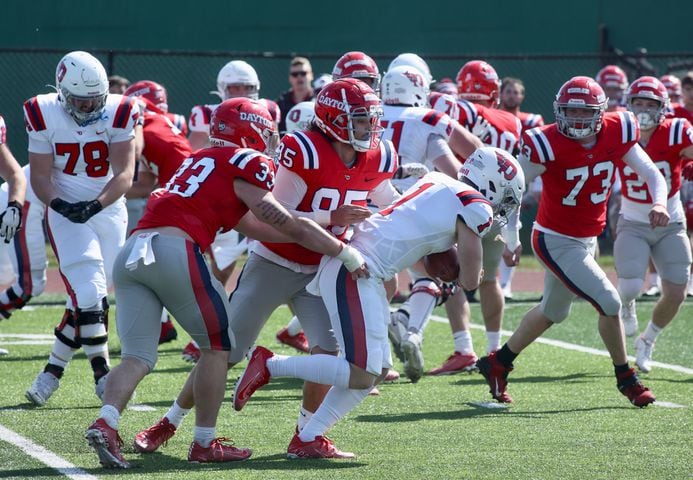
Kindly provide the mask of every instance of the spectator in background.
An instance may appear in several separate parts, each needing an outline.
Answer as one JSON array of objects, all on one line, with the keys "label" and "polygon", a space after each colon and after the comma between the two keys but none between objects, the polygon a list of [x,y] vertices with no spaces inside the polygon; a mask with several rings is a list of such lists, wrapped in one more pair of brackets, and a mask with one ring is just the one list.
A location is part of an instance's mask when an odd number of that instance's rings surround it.
[{"label": "spectator in background", "polygon": [[127,78],[117,75],[112,75],[108,77],[109,87],[109,93],[122,94],[124,93],[126,89],[130,86],[131,82]]},{"label": "spectator in background", "polygon": [[681,80],[682,92],[681,99],[681,103],[673,107],[673,113],[674,117],[679,117],[684,118],[693,123],[693,71],[689,71]]},{"label": "spectator in background", "polygon": [[285,120],[286,114],[293,106],[301,102],[314,99],[315,93],[312,86],[313,76],[312,66],[307,58],[303,57],[296,57],[292,59],[289,70],[289,80],[291,88],[281,94],[276,101],[282,114],[278,132],[283,133],[286,128],[286,124]]},{"label": "spectator in background", "polygon": [[518,117],[522,124],[522,131],[544,125],[544,118],[539,114],[529,113],[520,111],[520,107],[525,99],[525,87],[522,80],[517,78],[507,77],[502,80],[500,95],[500,109],[507,111]]}]

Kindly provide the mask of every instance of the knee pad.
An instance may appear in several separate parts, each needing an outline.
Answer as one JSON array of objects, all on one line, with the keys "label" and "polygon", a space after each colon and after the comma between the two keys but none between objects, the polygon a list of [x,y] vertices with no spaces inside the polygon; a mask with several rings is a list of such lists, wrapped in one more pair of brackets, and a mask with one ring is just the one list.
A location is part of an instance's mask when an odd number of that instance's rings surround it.
[{"label": "knee pad", "polygon": [[83,311],[77,308],[75,319],[77,328],[76,331],[76,341],[83,345],[91,345],[91,346],[107,344],[108,337],[105,330],[103,334],[85,335],[81,334],[83,330],[94,330],[91,328],[84,328],[90,326],[97,326],[103,323],[105,329],[107,322],[107,311],[102,310],[88,311]]},{"label": "knee pad", "polygon": [[622,300],[625,302],[628,302],[638,297],[642,289],[644,282],[644,280],[640,278],[630,278],[626,279],[620,278],[618,280],[618,291]]},{"label": "knee pad", "polygon": [[83,308],[93,308],[92,306],[101,305],[106,294],[105,290],[92,282],[80,284],[80,285],[72,288],[77,302],[76,309]]},{"label": "knee pad", "polygon": [[62,319],[59,325],[55,327],[54,333],[57,339],[66,345],[73,349],[78,349],[82,346],[77,338],[77,331],[74,314],[73,310],[65,309]]}]

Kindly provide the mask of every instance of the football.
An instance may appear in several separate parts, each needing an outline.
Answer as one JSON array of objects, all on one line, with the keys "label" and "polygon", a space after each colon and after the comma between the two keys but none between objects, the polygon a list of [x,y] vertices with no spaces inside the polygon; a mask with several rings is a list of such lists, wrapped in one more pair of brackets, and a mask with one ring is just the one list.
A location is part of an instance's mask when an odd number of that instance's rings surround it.
[{"label": "football", "polygon": [[445,282],[452,282],[457,280],[460,272],[460,267],[458,259],[457,248],[453,246],[449,249],[442,252],[430,254],[424,257],[423,262],[427,273],[431,276],[439,279]]}]

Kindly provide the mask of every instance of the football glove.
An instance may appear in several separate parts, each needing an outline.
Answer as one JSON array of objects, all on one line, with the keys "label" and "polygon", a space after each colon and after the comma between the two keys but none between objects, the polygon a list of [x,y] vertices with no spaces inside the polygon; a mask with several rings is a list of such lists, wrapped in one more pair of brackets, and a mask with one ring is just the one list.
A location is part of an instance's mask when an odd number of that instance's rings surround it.
[{"label": "football glove", "polygon": [[21,225],[22,215],[22,206],[16,201],[11,201],[4,212],[0,216],[0,236],[4,237],[4,242],[9,243]]},{"label": "football glove", "polygon": [[103,208],[101,204],[98,200],[95,199],[90,201],[82,201],[71,204],[71,208],[67,215],[64,216],[74,223],[86,223],[91,217],[100,212]]}]

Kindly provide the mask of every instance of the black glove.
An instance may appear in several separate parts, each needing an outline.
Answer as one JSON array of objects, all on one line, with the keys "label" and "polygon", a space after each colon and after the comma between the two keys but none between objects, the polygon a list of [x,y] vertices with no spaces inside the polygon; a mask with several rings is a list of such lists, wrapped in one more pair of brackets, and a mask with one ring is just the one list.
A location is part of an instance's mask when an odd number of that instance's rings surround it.
[{"label": "black glove", "polygon": [[71,204],[70,212],[65,215],[69,220],[75,223],[86,223],[91,217],[100,212],[103,208],[100,202],[96,200],[78,202]]},{"label": "black glove", "polygon": [[67,202],[60,198],[55,198],[50,202],[50,207],[57,212],[66,217],[71,210],[72,204]]},{"label": "black glove", "polygon": [[17,231],[21,227],[22,213],[22,205],[16,201],[8,202],[7,208],[0,216],[0,236],[4,237],[4,242],[9,243]]}]

